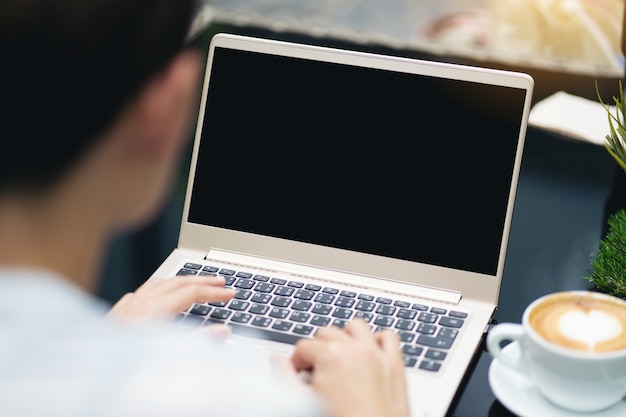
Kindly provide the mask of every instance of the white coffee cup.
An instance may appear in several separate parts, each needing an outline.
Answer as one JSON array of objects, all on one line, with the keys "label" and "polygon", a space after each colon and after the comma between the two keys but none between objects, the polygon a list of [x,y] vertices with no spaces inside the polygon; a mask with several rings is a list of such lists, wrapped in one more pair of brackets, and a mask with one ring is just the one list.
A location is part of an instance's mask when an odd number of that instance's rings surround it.
[{"label": "white coffee cup", "polygon": [[[585,291],[570,291],[554,293],[537,299],[525,309],[521,324],[501,323],[492,328],[487,335],[487,347],[494,359],[530,380],[546,398],[559,407],[576,412],[594,412],[609,408],[623,399],[626,394],[626,301],[609,295]],[[516,341],[522,353],[519,358],[503,353],[502,344],[506,341]]]}]

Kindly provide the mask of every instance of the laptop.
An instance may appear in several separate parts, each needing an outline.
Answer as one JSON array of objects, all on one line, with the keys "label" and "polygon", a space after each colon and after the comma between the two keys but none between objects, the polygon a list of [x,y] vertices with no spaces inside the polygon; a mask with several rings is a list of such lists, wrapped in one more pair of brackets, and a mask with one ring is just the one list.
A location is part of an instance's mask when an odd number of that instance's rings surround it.
[{"label": "laptop", "polygon": [[259,348],[289,352],[300,337],[312,337],[320,327],[344,324],[360,316],[376,331],[387,327],[401,334],[412,416],[445,416],[496,311],[534,81],[526,74],[373,54],[219,33],[210,43],[178,245],[153,276],[221,274],[237,291],[237,297],[226,304],[196,304],[180,314],[180,320],[193,326],[224,322],[233,329],[231,343],[248,343]]}]

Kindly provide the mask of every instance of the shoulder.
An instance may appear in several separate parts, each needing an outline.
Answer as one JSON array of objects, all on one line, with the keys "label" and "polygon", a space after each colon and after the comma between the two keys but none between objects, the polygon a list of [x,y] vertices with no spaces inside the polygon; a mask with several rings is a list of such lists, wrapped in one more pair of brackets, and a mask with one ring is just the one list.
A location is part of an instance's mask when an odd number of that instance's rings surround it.
[{"label": "shoulder", "polygon": [[5,281],[0,286],[5,292],[0,298],[6,302],[0,309],[0,390],[0,415],[71,417],[98,415],[121,417],[147,415],[153,417],[179,415],[187,417],[218,415],[267,417],[320,415],[319,403],[311,396],[294,388],[272,370],[269,356],[257,350],[227,343],[217,343],[206,336],[181,326],[159,323],[130,326],[102,320],[102,306],[70,288],[48,281],[23,280],[18,284]]}]

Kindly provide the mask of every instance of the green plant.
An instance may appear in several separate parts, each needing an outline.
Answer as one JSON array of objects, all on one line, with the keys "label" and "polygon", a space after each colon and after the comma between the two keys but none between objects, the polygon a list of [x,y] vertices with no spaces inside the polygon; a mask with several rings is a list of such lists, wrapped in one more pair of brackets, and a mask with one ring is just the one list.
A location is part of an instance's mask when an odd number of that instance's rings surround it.
[{"label": "green plant", "polygon": [[[585,277],[597,290],[626,299],[626,210],[622,209],[613,214],[607,219],[608,231],[606,235],[600,242],[598,251],[592,255],[590,270],[590,276]],[[600,95],[597,82],[596,83],[596,93],[601,104],[606,111],[610,133],[605,136],[605,148],[622,169],[626,172],[626,104],[624,100],[624,92],[621,80],[619,80],[619,97],[612,96],[614,107],[603,101]]]},{"label": "green plant", "polygon": [[626,171],[626,128],[625,124],[626,118],[626,104],[624,101],[624,92],[621,80],[619,82],[619,97],[613,96],[612,98],[615,105],[615,111],[614,115],[611,108],[608,103],[604,103],[600,95],[596,81],[596,92],[599,100],[607,113],[608,120],[610,131],[606,136],[605,146],[607,150],[616,161],[622,169]]},{"label": "green plant", "polygon": [[621,209],[609,217],[607,221],[608,227],[608,231],[605,237],[600,241],[599,250],[592,256],[591,267],[591,276],[585,277],[597,290],[626,299],[626,210]]}]

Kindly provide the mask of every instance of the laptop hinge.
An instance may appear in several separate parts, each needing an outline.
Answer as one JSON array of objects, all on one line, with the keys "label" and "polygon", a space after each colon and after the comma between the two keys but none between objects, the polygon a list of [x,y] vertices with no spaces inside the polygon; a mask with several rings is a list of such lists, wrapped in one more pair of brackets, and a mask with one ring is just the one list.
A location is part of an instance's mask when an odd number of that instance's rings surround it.
[{"label": "laptop hinge", "polygon": [[343,283],[364,289],[375,288],[380,291],[402,295],[410,295],[429,300],[433,300],[450,304],[458,304],[463,295],[459,292],[415,284],[410,284],[384,278],[380,278],[354,273],[333,270],[293,263],[285,261],[259,257],[215,249],[212,249],[205,257],[205,259],[258,269],[283,273],[298,277],[306,277],[338,283]]}]

